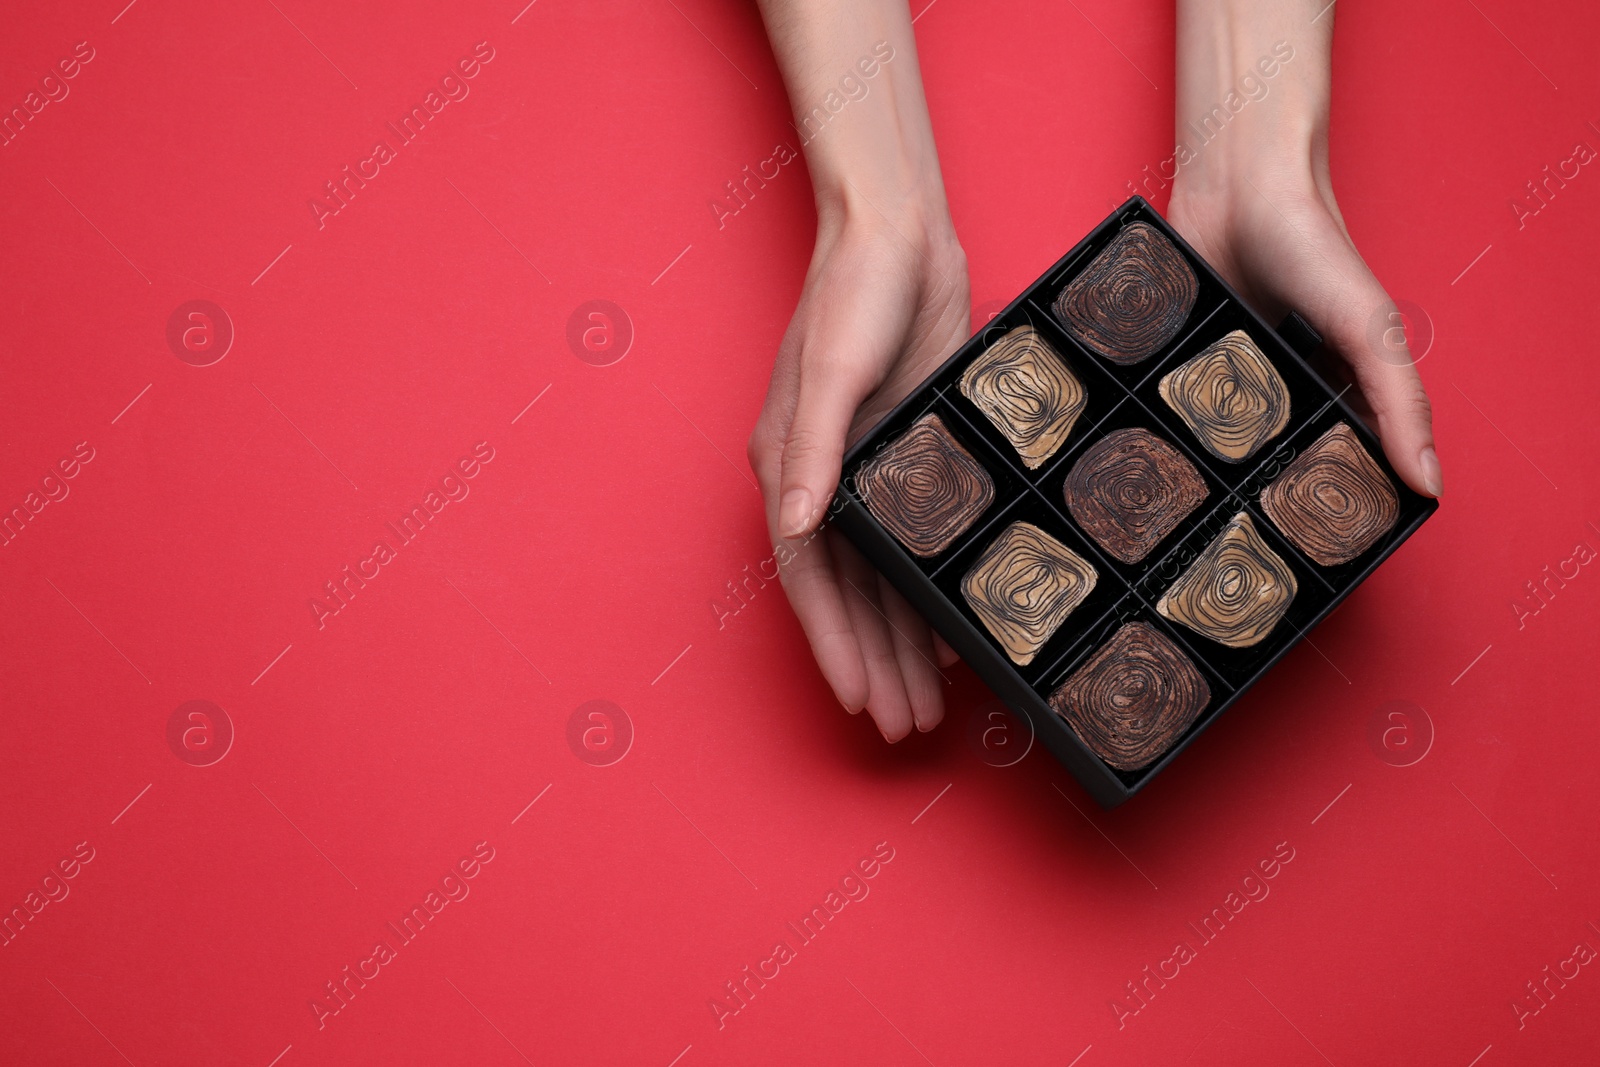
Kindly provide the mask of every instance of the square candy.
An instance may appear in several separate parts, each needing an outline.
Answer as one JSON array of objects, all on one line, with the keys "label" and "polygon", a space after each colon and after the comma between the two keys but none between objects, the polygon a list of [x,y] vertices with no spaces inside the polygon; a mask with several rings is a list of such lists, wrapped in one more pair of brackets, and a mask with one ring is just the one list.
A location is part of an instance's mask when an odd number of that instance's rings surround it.
[{"label": "square candy", "polygon": [[1298,584],[1288,564],[1265,543],[1248,513],[1240,512],[1165,592],[1157,605],[1157,613],[1227,647],[1242,648],[1256,645],[1269,634],[1286,611],[1298,590]]},{"label": "square candy", "polygon": [[1086,745],[1112,767],[1126,771],[1142,769],[1168,750],[1209,703],[1212,695],[1204,677],[1184,652],[1162,632],[1144,622],[1127,622],[1050,697],[1049,703]]},{"label": "square candy", "polygon": [[1330,567],[1348,562],[1368,550],[1396,523],[1400,504],[1393,484],[1364,448],[1353,429],[1343,421],[1325,433],[1268,486],[1262,497],[1262,508],[1286,538],[1321,566]]},{"label": "square candy", "polygon": [[1124,563],[1136,563],[1144,558],[1208,497],[1208,488],[1192,462],[1171,444],[1142,427],[1115,430],[1085,451],[1076,461],[1064,484],[1064,499],[1073,518],[1102,548]]},{"label": "square candy", "polygon": [[988,507],[996,495],[993,480],[979,462],[952,436],[939,416],[930,413],[917,420],[907,431],[863,465],[856,479],[859,492],[874,517],[917,556],[937,556],[967,530]]},{"label": "square candy", "polygon": [[1027,467],[1036,469],[1058,450],[1087,404],[1086,390],[1044,338],[1032,326],[1020,326],[1010,331],[969,365],[960,380],[960,391],[1007,437]]},{"label": "square candy", "polygon": [[1038,527],[1025,522],[1013,522],[993,541],[962,580],[961,589],[966,601],[1017,665],[1028,665],[1073,610],[1092,592],[1098,579],[1097,571],[1083,558]]},{"label": "square candy", "polygon": [[1160,394],[1169,407],[1180,416],[1202,445],[1212,454],[1228,462],[1241,462],[1282,431],[1290,418],[1290,399],[1286,383],[1254,341],[1243,330],[1235,330],[1208,347],[1205,351],[1164,376],[1159,383]]},{"label": "square candy", "polygon": [[1148,223],[1137,222],[1127,225],[1061,293],[1052,308],[1072,337],[1114,364],[1130,366],[1150,357],[1172,340],[1187,321],[1198,296],[1198,280],[1188,261],[1166,236]]}]

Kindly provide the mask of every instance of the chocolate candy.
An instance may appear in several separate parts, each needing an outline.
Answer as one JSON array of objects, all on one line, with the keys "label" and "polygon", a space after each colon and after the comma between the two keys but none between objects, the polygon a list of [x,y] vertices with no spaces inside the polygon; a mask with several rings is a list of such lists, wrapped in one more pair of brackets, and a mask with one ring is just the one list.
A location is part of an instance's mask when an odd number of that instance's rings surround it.
[{"label": "chocolate candy", "polygon": [[1198,296],[1198,282],[1193,269],[1171,241],[1149,224],[1138,222],[1127,225],[1062,292],[1053,304],[1054,312],[1072,336],[1094,352],[1119,365],[1132,365],[1152,356],[1174,338],[1188,318]]},{"label": "chocolate candy", "polygon": [[1229,462],[1240,462],[1282,431],[1290,418],[1289,392],[1280,374],[1245,332],[1236,329],[1161,379],[1159,387],[1161,397],[1179,415],[1203,446],[1214,455]]},{"label": "chocolate candy", "polygon": [[1113,431],[1083,453],[1075,463],[1065,482],[1064,497],[1072,517],[1104,550],[1125,563],[1139,562],[1209,496],[1207,487],[1193,464],[1170,443],[1141,427]]},{"label": "chocolate candy", "polygon": [[1131,622],[1124,625],[1050,696],[1049,703],[1088,747],[1114,768],[1127,771],[1138,770],[1158,758],[1184,733],[1211,700],[1209,685],[1194,664],[1170,638],[1145,622]]},{"label": "chocolate candy", "polygon": [[1265,638],[1282,617],[1298,590],[1296,578],[1286,562],[1265,543],[1248,513],[1240,511],[1167,590],[1156,606],[1159,614],[1233,649],[1253,646]]},{"label": "chocolate candy", "polygon": [[1399,500],[1393,484],[1363,447],[1354,430],[1343,421],[1322,435],[1263,492],[1262,507],[1275,525],[1297,547],[1322,566],[1336,566],[1363,554],[1393,526],[1398,516]]},{"label": "chocolate candy", "polygon": [[1036,469],[1058,450],[1087,404],[1085,389],[1043,337],[1032,326],[1020,326],[1010,331],[972,362],[960,379],[960,392],[984,413],[1009,440],[1027,467]]},{"label": "chocolate candy", "polygon": [[1071,612],[1089,595],[1097,583],[1097,571],[1083,558],[1038,527],[1025,522],[1013,522],[994,540],[964,577],[960,586],[964,598],[1008,655],[1017,665],[1028,665]]},{"label": "chocolate candy", "polygon": [[902,436],[890,444],[861,468],[857,481],[861,496],[876,519],[917,556],[928,557],[938,555],[970,527],[995,499],[994,481],[977,460],[956,441],[939,417],[930,413],[917,420]]}]

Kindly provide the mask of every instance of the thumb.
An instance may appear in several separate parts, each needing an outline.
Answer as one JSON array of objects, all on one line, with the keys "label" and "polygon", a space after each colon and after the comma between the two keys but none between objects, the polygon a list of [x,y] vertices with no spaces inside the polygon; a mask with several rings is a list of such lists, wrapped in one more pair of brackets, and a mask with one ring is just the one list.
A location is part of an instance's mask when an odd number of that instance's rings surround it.
[{"label": "thumb", "polygon": [[1395,304],[1351,245],[1342,239],[1321,242],[1323,254],[1315,271],[1296,270],[1279,273],[1275,294],[1289,306],[1302,311],[1352,371],[1357,384],[1376,417],[1378,434],[1389,462],[1407,485],[1418,492],[1435,498],[1442,494],[1442,474],[1435,447],[1429,400],[1404,339],[1401,318]]},{"label": "thumb", "polygon": [[871,388],[859,363],[831,356],[803,360],[797,405],[782,449],[778,525],[779,536],[792,539],[809,534],[818,524],[837,487],[845,444],[853,417]]}]

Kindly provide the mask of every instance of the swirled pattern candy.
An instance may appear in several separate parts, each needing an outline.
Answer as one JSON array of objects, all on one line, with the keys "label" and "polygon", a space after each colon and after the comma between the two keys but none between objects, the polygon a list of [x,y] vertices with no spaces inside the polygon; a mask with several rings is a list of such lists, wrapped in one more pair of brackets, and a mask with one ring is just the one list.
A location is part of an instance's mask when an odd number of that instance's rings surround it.
[{"label": "swirled pattern candy", "polygon": [[1284,614],[1297,591],[1297,580],[1287,564],[1263,541],[1248,513],[1240,512],[1167,590],[1156,606],[1158,613],[1228,647],[1251,647],[1265,638]]},{"label": "swirled pattern candy", "polygon": [[1035,328],[1024,325],[1011,330],[970,364],[960,379],[960,391],[1007,437],[1029,469],[1040,467],[1059,448],[1088,402],[1084,387]]},{"label": "swirled pattern candy", "polygon": [[1294,544],[1322,566],[1337,566],[1362,554],[1381,538],[1397,520],[1399,500],[1391,482],[1363,447],[1354,430],[1342,421],[1324,434],[1289,465],[1283,474],[1269,485],[1262,497],[1262,506],[1273,523]]},{"label": "swirled pattern candy", "polygon": [[923,558],[938,555],[973,524],[995,498],[993,479],[976,459],[958,443],[938,416],[930,413],[917,420],[902,436],[890,444],[861,468],[856,483],[871,514],[910,550]]},{"label": "swirled pattern candy", "polygon": [[1219,458],[1239,463],[1281,432],[1290,418],[1290,397],[1281,375],[1244,331],[1236,329],[1160,380],[1160,396],[1179,415],[1206,449]]},{"label": "swirled pattern candy", "polygon": [[993,541],[961,581],[962,595],[1015,664],[1027,665],[1072,611],[1091,593],[1098,579],[1097,572],[1087,561],[1038,527],[1025,522],[1013,522]]},{"label": "swirled pattern candy", "polygon": [[1129,771],[1147,766],[1173,745],[1211,700],[1209,685],[1194,664],[1173,641],[1145,622],[1127,622],[1050,697],[1050,703],[1088,747],[1114,768]]},{"label": "swirled pattern candy", "polygon": [[1130,366],[1151,356],[1170,342],[1190,316],[1198,294],[1198,281],[1191,266],[1168,238],[1148,223],[1136,222],[1126,226],[1060,294],[1053,306],[1056,315],[1074,338],[1113,363]]},{"label": "swirled pattern candy", "polygon": [[1167,441],[1142,428],[1124,428],[1108,434],[1079,457],[1065,481],[1064,498],[1072,517],[1100,546],[1124,563],[1139,562],[1208,497],[1207,487],[1193,464]]}]

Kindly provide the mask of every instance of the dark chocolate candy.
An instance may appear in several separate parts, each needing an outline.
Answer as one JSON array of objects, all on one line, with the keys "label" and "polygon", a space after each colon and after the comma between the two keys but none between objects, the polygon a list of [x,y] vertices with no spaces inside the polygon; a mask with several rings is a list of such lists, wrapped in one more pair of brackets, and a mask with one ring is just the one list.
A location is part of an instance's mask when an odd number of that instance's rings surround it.
[{"label": "dark chocolate candy", "polygon": [[1207,487],[1193,464],[1170,443],[1143,428],[1126,428],[1112,432],[1084,452],[1075,463],[1065,482],[1064,497],[1072,517],[1100,546],[1124,563],[1140,562],[1208,496]]},{"label": "dark chocolate candy", "polygon": [[955,440],[938,415],[927,414],[864,465],[856,478],[860,494],[875,518],[914,553],[927,558],[939,554],[967,530],[995,499],[994,481],[977,460]]},{"label": "dark chocolate candy", "polygon": [[1167,237],[1148,223],[1136,222],[1126,226],[1060,294],[1054,304],[1054,312],[1073,337],[1113,363],[1127,365],[1140,362],[1163,348],[1182,328],[1194,306],[1199,291],[1196,275],[1184,256]]},{"label": "dark chocolate candy", "polygon": [[1297,547],[1322,566],[1335,566],[1356,558],[1378,541],[1395,523],[1400,505],[1394,486],[1365,449],[1353,429],[1343,421],[1326,432],[1290,465],[1262,494],[1262,507],[1275,525]]},{"label": "dark chocolate candy", "polygon": [[1088,747],[1114,768],[1127,771],[1138,770],[1157,759],[1184,733],[1210,701],[1210,687],[1195,665],[1170,638],[1145,622],[1127,622],[1050,697],[1050,703]]}]

